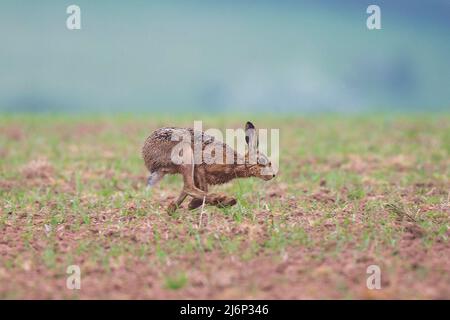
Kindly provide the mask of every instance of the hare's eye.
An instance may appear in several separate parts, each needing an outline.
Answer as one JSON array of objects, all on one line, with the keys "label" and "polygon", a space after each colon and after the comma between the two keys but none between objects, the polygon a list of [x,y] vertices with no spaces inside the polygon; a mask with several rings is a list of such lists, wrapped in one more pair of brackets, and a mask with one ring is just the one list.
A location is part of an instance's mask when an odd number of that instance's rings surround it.
[{"label": "hare's eye", "polygon": [[266,165],[267,163],[266,159],[263,157],[259,157],[258,159],[258,163],[261,165]]}]

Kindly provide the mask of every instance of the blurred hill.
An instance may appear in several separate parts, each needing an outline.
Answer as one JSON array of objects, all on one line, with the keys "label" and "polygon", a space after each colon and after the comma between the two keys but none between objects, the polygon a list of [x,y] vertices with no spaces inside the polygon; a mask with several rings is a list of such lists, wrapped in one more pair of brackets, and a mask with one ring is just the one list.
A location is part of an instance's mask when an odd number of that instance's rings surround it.
[{"label": "blurred hill", "polygon": [[310,1],[181,1],[159,2],[137,1],[75,1],[81,8],[82,30],[70,31],[66,29],[66,8],[72,1],[21,1],[3,0],[0,4],[0,111],[17,112],[132,112],[136,111],[163,112],[304,112],[417,111],[450,110],[450,1],[439,0],[423,1],[417,0],[377,1],[382,13],[382,30],[369,31],[366,27],[366,8],[372,2],[352,0],[334,2],[322,0]]}]

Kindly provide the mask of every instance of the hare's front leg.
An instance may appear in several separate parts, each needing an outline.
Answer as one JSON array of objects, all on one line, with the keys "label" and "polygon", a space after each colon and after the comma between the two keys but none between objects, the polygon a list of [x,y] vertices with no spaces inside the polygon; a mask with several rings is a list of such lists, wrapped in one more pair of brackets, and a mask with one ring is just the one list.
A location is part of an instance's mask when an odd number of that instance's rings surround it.
[{"label": "hare's front leg", "polygon": [[180,194],[176,201],[170,203],[166,210],[170,214],[176,211],[182,203],[187,196],[189,195],[201,202],[200,205],[203,203],[203,199],[205,198],[205,203],[209,203],[213,204],[217,201],[214,195],[208,195],[202,190],[196,187],[194,183],[193,176],[193,170],[192,165],[189,164],[180,166],[180,173],[182,174],[184,183],[183,189]]},{"label": "hare's front leg", "polygon": [[194,178],[194,171],[193,164],[181,165],[180,172],[183,176],[184,183],[184,187],[183,191],[188,195],[192,196],[193,198],[198,199],[202,201],[204,200],[206,204],[217,205],[221,203],[226,202],[227,198],[226,196],[214,194],[209,194],[203,190],[202,190],[195,185]]},{"label": "hare's front leg", "polygon": [[[194,180],[195,184],[198,188],[206,193],[208,192],[208,186],[205,177],[204,173],[199,170],[196,168],[194,176]],[[203,199],[195,198],[193,198],[190,202],[188,206],[189,209],[192,210],[197,208],[203,205]]]},{"label": "hare's front leg", "polygon": [[225,207],[229,207],[235,205],[237,202],[235,198],[224,195],[222,195],[220,200],[215,204],[216,206],[221,208]]},{"label": "hare's front leg", "polygon": [[[215,199],[216,199],[213,203],[209,203],[219,207],[226,207],[235,205],[237,202],[235,198],[229,197],[225,195],[217,195]],[[191,211],[192,210],[197,208],[203,205],[203,199],[195,198],[190,201],[188,207]]]},{"label": "hare's front leg", "polygon": [[176,201],[173,202],[169,204],[168,209],[167,207],[167,212],[170,214],[176,211],[182,203],[187,196],[187,193],[184,192],[184,189],[180,194]]},{"label": "hare's front leg", "polygon": [[222,206],[232,205],[236,203],[235,199],[229,198],[227,196],[214,194],[208,194],[203,190],[195,186],[194,179],[194,171],[191,164],[180,165],[180,172],[183,176],[184,186],[182,191],[180,195],[176,201],[172,203],[168,206],[167,211],[170,213],[174,212],[181,204],[183,202],[187,195],[191,196],[201,205],[203,201],[207,204]]},{"label": "hare's front leg", "polygon": [[[194,182],[196,187],[206,193],[208,192],[208,186],[205,175],[205,171],[201,168],[196,167],[195,170],[196,168],[194,175]],[[203,198],[193,198],[190,202],[188,206],[189,209],[192,210],[197,208],[203,205]],[[221,199],[218,199],[218,194],[215,199],[216,202],[209,204],[215,204],[220,200],[222,200],[226,199],[222,196],[221,195]]]},{"label": "hare's front leg", "polygon": [[[194,179],[195,185],[201,190],[207,193],[208,191],[208,186],[204,170],[195,170]],[[220,207],[225,206],[232,206],[232,205],[236,204],[236,200],[234,198],[228,197],[224,195],[218,195],[216,199],[217,200],[215,204],[215,205]],[[192,210],[202,206],[203,203],[203,199],[195,198],[190,201],[188,207],[191,211]]]}]

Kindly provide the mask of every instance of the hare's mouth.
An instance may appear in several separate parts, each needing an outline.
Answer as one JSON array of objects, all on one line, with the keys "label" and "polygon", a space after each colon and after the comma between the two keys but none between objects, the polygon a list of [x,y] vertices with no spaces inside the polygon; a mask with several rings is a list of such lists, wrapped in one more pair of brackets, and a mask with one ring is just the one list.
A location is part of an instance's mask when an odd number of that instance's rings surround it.
[{"label": "hare's mouth", "polygon": [[262,179],[267,181],[272,179],[277,175],[273,174],[268,174],[260,176],[262,177]]}]

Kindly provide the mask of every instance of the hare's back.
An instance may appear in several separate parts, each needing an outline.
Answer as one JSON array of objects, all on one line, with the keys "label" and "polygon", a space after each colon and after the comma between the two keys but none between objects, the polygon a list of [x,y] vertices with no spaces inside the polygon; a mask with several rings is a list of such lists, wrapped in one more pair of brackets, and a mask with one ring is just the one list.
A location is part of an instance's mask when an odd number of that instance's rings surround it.
[{"label": "hare's back", "polygon": [[171,154],[174,147],[181,141],[191,140],[191,147],[194,151],[196,148],[196,142],[202,146],[202,152],[206,146],[213,144],[217,147],[224,147],[227,149],[232,149],[222,142],[216,139],[212,136],[200,131],[195,131],[191,128],[164,127],[156,130],[147,138],[142,149],[142,154],[147,168],[152,172],[157,171],[162,168],[172,168],[176,167],[171,160]]}]

